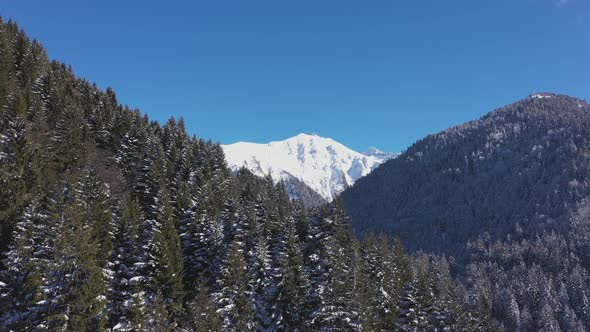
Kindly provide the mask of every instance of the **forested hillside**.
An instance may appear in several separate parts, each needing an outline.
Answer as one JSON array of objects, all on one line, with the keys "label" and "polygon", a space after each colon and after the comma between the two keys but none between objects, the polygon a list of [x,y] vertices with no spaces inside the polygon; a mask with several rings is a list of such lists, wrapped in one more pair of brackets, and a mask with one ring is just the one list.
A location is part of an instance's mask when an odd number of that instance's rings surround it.
[{"label": "forested hillside", "polygon": [[509,330],[584,331],[590,326],[590,286],[588,274],[590,267],[590,181],[590,105],[578,98],[542,92],[497,110],[481,118],[427,137],[417,142],[399,157],[383,165],[342,195],[357,233],[383,231],[400,237],[410,251],[421,250],[452,255],[458,272],[472,294],[486,299],[494,317],[502,322]]},{"label": "forested hillside", "polygon": [[420,330],[487,331],[496,329],[487,300],[469,293],[450,276],[451,265],[444,257],[421,254],[407,257],[399,241],[391,242],[382,236],[374,236],[358,241],[339,202],[313,210],[306,209],[300,202],[290,201],[282,183],[276,184],[269,178],[258,178],[243,168],[234,175],[227,168],[221,146],[187,134],[183,120],[171,119],[162,126],[136,110],[119,104],[112,89],[103,90],[74,75],[72,69],[49,58],[40,43],[29,40],[14,22],[0,23],[0,224],[2,257],[0,268],[0,330],[29,331],[168,331],[413,331]]}]

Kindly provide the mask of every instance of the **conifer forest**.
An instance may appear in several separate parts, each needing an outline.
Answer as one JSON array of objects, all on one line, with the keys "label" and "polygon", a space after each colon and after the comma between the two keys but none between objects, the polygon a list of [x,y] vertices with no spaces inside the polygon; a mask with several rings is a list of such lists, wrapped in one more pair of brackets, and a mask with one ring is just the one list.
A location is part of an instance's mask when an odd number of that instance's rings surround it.
[{"label": "conifer forest", "polygon": [[[103,89],[74,73],[73,68],[48,57],[46,50],[14,21],[5,20],[0,25],[0,331],[429,331],[586,331],[590,324],[590,294],[587,257],[573,251],[573,240],[561,238],[555,231],[517,242],[494,242],[495,238],[472,238],[464,251],[438,250],[436,242],[419,243],[416,226],[391,232],[354,227],[347,210],[354,211],[354,219],[370,223],[360,208],[378,201],[370,198],[379,185],[367,187],[369,179],[360,181],[360,198],[356,201],[354,189],[328,203],[306,204],[289,196],[284,183],[257,176],[245,168],[230,170],[220,144],[188,133],[183,118],[170,118],[164,125],[149,119],[145,113],[120,103],[113,88]],[[590,242],[580,238],[575,247],[586,252]],[[560,248],[559,252],[546,252],[547,248]],[[450,211],[446,220],[456,220]],[[384,166],[402,163],[397,159]],[[458,233],[463,227],[453,224]]]}]

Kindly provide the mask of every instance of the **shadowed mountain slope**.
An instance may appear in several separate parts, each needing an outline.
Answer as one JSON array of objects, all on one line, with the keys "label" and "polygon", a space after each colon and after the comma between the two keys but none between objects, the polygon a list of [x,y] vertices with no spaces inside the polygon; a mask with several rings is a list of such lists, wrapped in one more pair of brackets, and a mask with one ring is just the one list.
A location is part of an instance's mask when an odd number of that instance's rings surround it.
[{"label": "shadowed mountain slope", "polygon": [[417,142],[397,158],[389,161],[355,184],[342,195],[357,232],[385,231],[399,236],[410,250],[424,249],[454,254],[462,252],[466,243],[481,236],[493,239],[503,239],[510,235],[523,234],[530,238],[544,230],[566,231],[573,216],[587,218],[588,210],[586,201],[590,193],[590,107],[585,101],[564,95],[541,93],[496,110],[481,118],[427,137]]}]

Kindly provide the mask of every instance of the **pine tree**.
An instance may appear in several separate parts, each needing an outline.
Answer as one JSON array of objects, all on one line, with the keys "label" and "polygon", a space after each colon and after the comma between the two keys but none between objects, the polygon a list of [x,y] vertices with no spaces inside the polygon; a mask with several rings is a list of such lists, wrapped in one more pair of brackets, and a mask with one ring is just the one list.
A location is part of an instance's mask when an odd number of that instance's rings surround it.
[{"label": "pine tree", "polygon": [[329,280],[328,275],[331,263],[333,246],[332,229],[333,223],[330,219],[317,215],[310,217],[310,234],[304,248],[305,258],[306,273],[309,277],[310,289],[306,303],[306,311],[311,324],[315,329],[319,329],[323,305],[326,300],[326,292]]},{"label": "pine tree", "polygon": [[106,304],[106,288],[104,274],[97,261],[98,251],[98,245],[95,233],[88,221],[83,219],[83,212],[77,204],[71,204],[60,215],[63,231],[58,243],[55,259],[55,269],[52,276],[51,291],[55,299],[48,321],[48,327],[75,331],[84,330],[99,330],[104,328],[105,319],[103,310]]},{"label": "pine tree", "polygon": [[202,281],[206,283],[211,288],[216,290],[217,282],[221,277],[221,273],[222,259],[224,255],[223,239],[224,241],[223,225],[221,221],[219,212],[214,209],[210,200],[211,196],[211,192],[205,187],[206,191],[199,196],[199,205],[190,214],[185,222],[186,227],[183,231],[183,252],[185,253],[186,271],[185,280],[189,280],[189,282]]},{"label": "pine tree", "polygon": [[112,144],[115,138],[114,124],[115,118],[114,110],[119,111],[119,109],[114,91],[109,87],[104,94],[99,93],[98,89],[94,84],[89,93],[94,97],[92,100],[91,105],[86,108],[90,109],[89,115],[87,115],[88,122],[88,126],[94,136],[94,141],[97,146],[102,148],[106,148]]},{"label": "pine tree", "polygon": [[506,328],[513,330],[517,330],[521,327],[520,314],[520,309],[516,300],[514,294],[510,293],[505,297],[507,307]]},{"label": "pine tree", "polygon": [[248,291],[250,295],[250,300],[254,308],[256,325],[260,327],[267,327],[270,323],[268,297],[268,293],[271,286],[271,260],[267,241],[265,237],[258,234],[256,243],[250,257],[248,276],[249,282],[248,287]]},{"label": "pine tree", "polygon": [[334,202],[329,213],[330,222],[333,226],[334,232],[332,237],[328,246],[329,254],[326,289],[324,297],[318,314],[319,318],[319,324],[322,329],[339,330],[352,330],[357,329],[360,325],[360,321],[357,303],[355,301],[356,276],[358,267],[355,263],[355,258],[358,254],[359,247],[351,232],[349,223],[338,202]]},{"label": "pine tree", "polygon": [[559,324],[555,318],[554,311],[550,304],[545,302],[540,305],[540,310],[537,323],[537,327],[538,331],[549,332],[554,332],[561,331]]},{"label": "pine tree", "polygon": [[[492,332],[501,331],[501,329],[492,317],[490,308],[488,302],[480,293],[479,295],[472,295],[479,297],[474,301],[475,308],[472,308],[470,315],[471,319],[468,324],[468,330],[486,332]],[[533,318],[529,314],[528,308],[524,307],[521,313],[521,317],[522,325],[524,330],[534,330]]]},{"label": "pine tree", "polygon": [[150,258],[155,261],[154,274],[155,289],[161,291],[165,307],[171,320],[174,321],[182,316],[182,308],[184,292],[182,281],[182,258],[180,240],[176,228],[176,222],[173,217],[173,212],[170,204],[168,192],[164,190],[159,193],[157,201],[159,206],[156,224],[157,228],[154,232],[154,236],[153,240],[150,244]]},{"label": "pine tree", "polygon": [[111,229],[113,217],[109,200],[110,195],[107,186],[98,179],[95,168],[87,168],[83,173],[82,177],[78,183],[76,190],[77,202],[83,214],[82,216],[93,230],[93,232],[98,247],[97,254],[98,265],[106,269],[111,247]]},{"label": "pine tree", "polygon": [[199,264],[197,260],[198,256],[195,254],[198,243],[198,223],[201,221],[202,213],[199,208],[199,199],[196,194],[192,194],[189,204],[184,210],[179,220],[179,235],[182,249],[183,265],[183,282],[185,286],[185,291],[187,298],[194,298],[196,295],[198,281],[201,271],[198,267]]},{"label": "pine tree", "polygon": [[[57,122],[50,138],[49,150],[56,165],[57,170],[61,172],[70,170],[79,165],[85,159],[85,152],[84,145],[86,137],[86,129],[83,117],[83,113],[79,106],[74,106],[71,101],[66,101],[67,106],[60,106],[58,115]],[[61,95],[56,98],[68,100],[67,97]],[[57,93],[65,93],[61,91]]]},{"label": "pine tree", "polygon": [[587,288],[588,272],[579,265],[576,265],[573,269],[568,280],[567,285],[568,293],[573,309],[581,320],[588,326],[590,326],[590,293]]},{"label": "pine tree", "polygon": [[277,284],[275,285],[274,296],[271,309],[272,312],[270,330],[286,331],[299,330],[306,326],[305,307],[307,297],[308,283],[304,271],[303,261],[300,249],[299,239],[292,221],[288,221],[285,226],[286,238],[286,247],[282,257]]},{"label": "pine tree", "polygon": [[[400,299],[402,290],[401,286],[407,281],[401,271],[408,268],[403,260],[398,259],[395,255],[404,255],[404,252],[395,252],[389,245],[388,239],[384,236],[369,238],[365,240],[362,247],[363,253],[363,259],[366,266],[366,279],[362,286],[367,287],[368,296],[370,300],[369,307],[363,314],[373,316],[369,318],[371,322],[372,329],[387,330],[395,329],[398,312],[398,306]],[[370,314],[370,310],[375,311]]]},{"label": "pine tree", "polygon": [[223,272],[223,283],[218,301],[218,304],[221,309],[223,324],[223,330],[228,331],[249,331],[254,329],[254,314],[252,306],[249,300],[247,285],[246,264],[239,242],[234,241],[229,250],[227,260]]},{"label": "pine tree", "polygon": [[430,324],[429,319],[432,313],[434,300],[433,286],[431,278],[428,272],[428,258],[424,256],[419,256],[412,271],[412,276],[405,290],[401,299],[399,316],[398,321],[398,328],[402,331],[412,331],[421,330],[427,328]]},{"label": "pine tree", "polygon": [[129,187],[133,186],[135,182],[137,174],[140,170],[139,168],[141,157],[141,149],[142,147],[141,142],[142,136],[137,132],[140,130],[137,125],[128,132],[125,133],[121,140],[120,148],[116,157],[117,163],[122,170]]},{"label": "pine tree", "polygon": [[0,17],[0,107],[3,108],[6,99],[13,87],[14,83],[12,79],[14,75],[14,59],[12,49],[12,44],[9,25],[5,24]]},{"label": "pine tree", "polygon": [[171,320],[168,312],[166,309],[165,301],[160,291],[158,289],[150,301],[146,306],[145,311],[143,314],[140,330],[151,331],[165,332],[174,330],[175,324]]},{"label": "pine tree", "polygon": [[162,145],[161,145],[154,133],[146,136],[146,141],[137,169],[133,189],[134,195],[138,197],[148,222],[148,229],[156,218],[158,213],[158,204],[157,199],[160,192],[166,184],[166,172],[165,158]]},{"label": "pine tree", "polygon": [[[14,225],[14,220],[18,219],[27,203],[29,198],[27,193],[29,189],[31,176],[30,165],[32,154],[27,138],[26,113],[26,102],[24,96],[18,95],[19,96],[8,98],[9,101],[1,111],[3,123],[0,123],[0,184],[3,189],[0,193],[0,238],[2,243],[9,243],[8,239]],[[5,246],[0,244],[0,250],[4,250]]]},{"label": "pine tree", "polygon": [[[375,282],[371,278],[371,273],[372,269],[368,261],[365,257],[361,257],[357,263],[357,277],[359,281],[355,289],[354,296],[354,302],[358,305],[359,319],[359,325],[358,330],[364,332],[384,330],[381,326],[384,326],[380,318],[378,307],[374,305],[373,295],[376,288]],[[364,243],[363,246],[367,244]]]},{"label": "pine tree", "polygon": [[25,214],[17,224],[15,229],[13,243],[10,247],[3,262],[6,269],[0,273],[0,281],[2,285],[0,304],[4,309],[0,329],[31,330],[39,325],[46,298],[43,289],[43,271],[47,268],[49,256],[47,252],[48,248],[46,240],[49,235],[46,228],[50,227],[49,218],[38,200],[33,200],[26,210]]},{"label": "pine tree", "polygon": [[56,164],[53,162],[50,150],[51,143],[47,111],[48,100],[46,98],[48,94],[47,88],[48,84],[47,79],[47,73],[35,81],[28,111],[29,111],[28,117],[30,121],[28,124],[27,136],[28,144],[31,151],[30,169],[32,174],[30,175],[32,190],[42,196],[46,195],[56,181],[58,177],[56,169]]},{"label": "pine tree", "polygon": [[214,301],[209,293],[209,288],[203,284],[198,286],[198,292],[197,296],[189,305],[189,311],[188,324],[191,331],[200,332],[222,332],[222,326],[220,318],[215,307]]},{"label": "pine tree", "polygon": [[127,330],[137,326],[139,318],[141,314],[141,304],[136,300],[140,297],[137,282],[137,276],[135,268],[135,263],[139,262],[138,247],[138,238],[139,226],[142,220],[141,212],[138,201],[128,196],[123,201],[120,206],[113,232],[113,250],[111,254],[110,265],[109,267],[112,271],[108,292],[109,312],[109,326],[117,327],[120,330]]},{"label": "pine tree", "polygon": [[[165,184],[165,172],[162,148],[155,138],[151,136],[147,138],[146,150],[140,164],[132,193],[140,203],[143,221],[139,226],[137,242],[137,262],[135,262],[133,284],[141,290],[139,303],[143,305],[142,312],[146,312],[150,306],[153,310],[158,284],[157,277],[167,262],[162,261],[161,252],[166,250],[162,235],[163,223],[167,221],[165,214],[168,199]],[[165,313],[167,318],[169,313]]]},{"label": "pine tree", "polygon": [[[99,236],[96,230],[91,231],[92,236],[80,234],[88,232],[87,227],[82,220],[74,220],[77,218],[83,218],[83,214],[76,211],[71,213],[75,229],[71,241],[77,240],[83,243],[79,246],[73,246],[76,250],[77,260],[75,268],[71,275],[76,278],[69,297],[67,300],[71,318],[69,320],[68,327],[72,330],[99,330],[104,329],[105,318],[103,310],[106,303],[106,289],[105,280],[102,269],[100,265],[100,258],[99,251],[101,247],[98,241]],[[79,222],[80,226],[75,225]]]}]

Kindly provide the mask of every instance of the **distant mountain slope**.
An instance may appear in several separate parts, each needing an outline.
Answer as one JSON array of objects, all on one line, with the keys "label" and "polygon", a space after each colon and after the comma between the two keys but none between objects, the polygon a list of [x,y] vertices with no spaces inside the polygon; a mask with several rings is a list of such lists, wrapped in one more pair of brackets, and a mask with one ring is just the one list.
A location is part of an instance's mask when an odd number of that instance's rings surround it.
[{"label": "distant mountain slope", "polygon": [[481,237],[501,240],[510,234],[526,234],[531,238],[543,230],[560,232],[566,229],[572,216],[587,218],[590,209],[584,207],[590,194],[590,105],[579,99],[558,94],[540,93],[494,111],[479,119],[427,137],[417,142],[397,158],[386,163],[342,194],[346,207],[352,218],[355,229],[361,233],[382,230],[399,236],[410,249],[423,249],[454,253],[461,252],[466,242]]},{"label": "distant mountain slope", "polygon": [[396,157],[400,154],[398,153],[384,152],[374,147],[370,147],[365,151],[362,154],[366,156],[372,156],[381,159],[385,161]]},{"label": "distant mountain slope", "polygon": [[[387,159],[394,157],[394,154],[384,153],[372,147],[367,154],[358,153],[331,139],[313,135],[301,134],[285,140],[263,144],[241,142],[223,146],[229,166],[234,170],[244,166],[256,174],[262,176],[270,174],[275,181],[284,180],[287,184],[288,189],[302,188],[304,184],[327,201],[331,201],[334,197],[361,177],[368,174]],[[292,197],[301,195],[298,190],[289,190]]]}]

